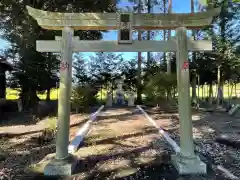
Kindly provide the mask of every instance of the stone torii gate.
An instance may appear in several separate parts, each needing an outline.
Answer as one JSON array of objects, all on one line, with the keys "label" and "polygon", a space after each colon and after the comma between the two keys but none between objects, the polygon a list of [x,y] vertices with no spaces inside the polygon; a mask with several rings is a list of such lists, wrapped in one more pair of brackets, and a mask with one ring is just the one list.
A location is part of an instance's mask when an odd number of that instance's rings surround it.
[{"label": "stone torii gate", "polygon": [[[46,166],[44,170],[44,174],[49,175],[70,175],[75,165],[73,157],[68,153],[69,133],[70,101],[72,70],[72,52],[147,52],[166,52],[177,51],[177,69],[178,95],[180,122],[180,144],[181,152],[172,156],[172,162],[180,174],[206,173],[206,164],[200,161],[199,157],[194,152],[194,148],[192,130],[192,123],[190,107],[189,80],[188,51],[212,51],[212,41],[193,41],[187,38],[186,29],[197,29],[211,24],[212,18],[220,13],[219,8],[208,11],[191,14],[159,14],[107,13],[68,13],[48,12],[32,8],[28,6],[27,8],[28,12],[38,23],[42,28],[52,30],[62,30],[62,37],[57,37],[52,41],[37,41],[36,44],[37,51],[44,52],[61,52],[62,56],[60,66],[60,86],[58,106],[58,124],[56,146],[56,154],[55,159]],[[176,29],[176,38],[166,41],[132,41],[132,29],[150,30],[171,29]],[[74,36],[74,30],[118,30],[118,41],[83,41]]]}]

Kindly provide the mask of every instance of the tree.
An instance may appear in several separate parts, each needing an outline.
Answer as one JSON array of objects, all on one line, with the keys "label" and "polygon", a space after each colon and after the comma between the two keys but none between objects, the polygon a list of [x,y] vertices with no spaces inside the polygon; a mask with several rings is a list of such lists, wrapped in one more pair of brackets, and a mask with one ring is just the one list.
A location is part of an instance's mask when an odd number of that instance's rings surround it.
[{"label": "tree", "polygon": [[[54,36],[60,35],[60,31],[50,31],[42,29],[33,18],[29,16],[26,10],[26,5],[36,8],[50,11],[67,12],[104,12],[102,11],[112,12],[116,10],[115,5],[113,5],[111,0],[104,1],[86,0],[82,1],[68,0],[57,1],[49,0],[45,1],[9,0],[1,0],[0,7],[0,30],[4,33],[1,37],[11,43],[11,54],[14,58],[16,68],[13,77],[17,80],[16,83],[21,89],[21,97],[24,103],[24,107],[31,107],[37,102],[36,90],[43,90],[44,84],[48,84],[47,88],[54,84],[52,80],[56,80],[55,76],[55,72],[59,62],[57,57],[52,54],[47,54],[36,52],[36,40],[44,39],[45,40],[54,39]],[[100,31],[76,31],[75,35],[76,35],[85,40],[90,39],[101,39],[102,35]],[[53,76],[44,76],[44,73],[48,75],[52,74]],[[52,63],[55,63],[50,66],[47,66]]]},{"label": "tree", "polygon": [[164,72],[160,72],[160,71],[154,74],[155,75],[150,76],[149,81],[146,85],[144,91],[147,97],[147,101],[152,101],[150,102],[154,104],[150,104],[152,105],[161,104],[163,103],[166,107],[166,92],[170,92],[174,93],[175,92],[174,89],[176,89],[177,81],[176,74],[168,74]]},{"label": "tree", "polygon": [[125,62],[122,67],[122,76],[124,76],[125,77],[124,82],[124,89],[128,91],[128,90],[130,91],[134,91],[136,90],[137,80],[137,61],[136,59],[132,59],[132,60]]},{"label": "tree", "polygon": [[[142,83],[141,81],[142,69],[141,65],[142,67],[142,53],[140,52],[138,52],[138,59],[137,74],[138,78],[137,79],[137,102],[139,105],[142,101]],[[142,7],[142,3],[141,0],[139,0],[138,7],[137,5],[138,13],[141,13],[141,10],[143,6]],[[142,34],[141,30],[139,30],[138,33],[138,40],[141,41],[142,37],[141,38]]]},{"label": "tree", "polygon": [[85,61],[86,61],[86,60],[82,54],[80,53],[76,54],[75,53],[73,60],[73,69],[74,83],[79,86],[83,86],[84,85],[88,82],[90,81],[90,80],[87,74],[87,65]]},{"label": "tree", "polygon": [[98,84],[101,88],[104,87],[109,90],[111,90],[108,88],[112,87],[114,78],[117,76],[119,76],[121,74],[120,67],[121,69],[121,64],[123,60],[122,55],[120,54],[104,52],[98,52],[100,53],[96,53],[95,56],[91,56],[90,59],[89,65],[90,65],[89,71],[92,78],[95,82],[95,84]]},{"label": "tree", "polygon": [[[196,32],[197,38],[202,39],[212,39],[213,43],[213,53],[197,53],[195,63],[193,61],[190,66],[197,69],[197,73],[199,73],[200,79],[200,84],[206,83],[210,85],[209,92],[210,97],[209,98],[210,104],[212,100],[212,86],[215,81],[218,85],[218,91],[223,93],[223,86],[226,80],[230,79],[239,63],[237,61],[235,49],[239,37],[238,28],[236,27],[240,27],[239,14],[239,8],[236,3],[225,0],[207,0],[207,6],[201,6],[201,11],[202,11],[216,7],[221,7],[221,12],[219,16],[215,17],[211,26],[203,29],[200,31]],[[221,103],[220,102],[220,98],[218,98],[217,104]]]}]

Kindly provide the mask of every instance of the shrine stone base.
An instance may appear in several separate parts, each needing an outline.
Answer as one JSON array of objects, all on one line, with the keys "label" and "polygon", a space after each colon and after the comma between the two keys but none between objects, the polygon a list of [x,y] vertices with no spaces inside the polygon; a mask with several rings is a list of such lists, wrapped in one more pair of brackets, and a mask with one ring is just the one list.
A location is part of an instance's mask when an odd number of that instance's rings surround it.
[{"label": "shrine stone base", "polygon": [[183,157],[179,154],[176,155],[172,155],[171,158],[171,160],[173,165],[176,169],[180,175],[198,174],[206,174],[207,172],[207,166],[204,162],[203,163],[197,155],[195,158],[191,158]]},{"label": "shrine stone base", "polygon": [[55,153],[53,154],[49,154],[43,158],[40,162],[32,164],[31,166],[26,169],[29,173],[39,176],[57,176],[55,177],[62,176],[68,176],[66,177],[73,175],[73,172],[78,163],[78,161],[77,157],[73,156],[72,155],[68,158],[64,160],[56,160],[55,157]]},{"label": "shrine stone base", "polygon": [[78,162],[77,158],[71,155],[66,159],[62,160],[55,159],[55,158],[50,160],[50,162],[45,166],[44,171],[44,175],[51,176],[67,176],[72,175],[75,168]]}]

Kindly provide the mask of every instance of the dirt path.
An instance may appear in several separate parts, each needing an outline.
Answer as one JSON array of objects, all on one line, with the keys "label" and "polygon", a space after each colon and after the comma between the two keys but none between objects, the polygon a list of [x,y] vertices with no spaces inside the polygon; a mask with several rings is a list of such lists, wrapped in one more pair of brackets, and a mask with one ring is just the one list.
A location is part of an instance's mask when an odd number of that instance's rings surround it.
[{"label": "dirt path", "polygon": [[87,138],[86,137],[84,146],[76,153],[78,157],[82,157],[83,164],[78,167],[77,177],[83,179],[95,178],[110,179],[114,179],[131,175],[137,173],[138,169],[148,164],[157,164],[161,163],[160,154],[164,151],[164,147],[157,150],[153,148],[153,143],[159,136],[149,123],[144,118],[141,114],[134,112],[133,109],[111,109],[104,112],[99,116]]},{"label": "dirt path", "polygon": [[[93,125],[92,129],[84,141],[83,145],[76,154],[81,160],[76,170],[76,175],[68,179],[80,179],[84,180],[91,179],[133,179],[138,180],[142,179],[179,180],[225,180],[224,176],[215,171],[209,171],[208,175],[202,176],[178,176],[176,172],[169,162],[169,156],[165,156],[169,149],[164,141],[159,141],[163,144],[157,150],[153,143],[156,139],[161,137],[157,134],[157,130],[147,121],[143,115],[133,109],[109,109],[102,112]],[[55,152],[55,147],[54,143],[45,144],[43,145],[27,143],[30,142],[31,136],[25,135],[13,138],[2,139],[2,147],[5,147],[9,154],[6,160],[0,163],[0,169],[7,171],[11,171],[11,179],[32,179],[32,177],[26,177],[25,168],[28,164],[39,162],[47,154]],[[230,150],[235,153],[235,156],[239,156],[236,149],[231,149],[221,146],[217,148],[216,144],[212,143],[208,144],[204,143],[204,139],[212,139],[219,133],[223,132],[237,133],[238,125],[237,120],[229,118],[225,115],[216,113],[208,114],[198,113],[194,121],[194,135],[195,139],[199,139],[201,148],[206,147],[205,151],[209,151],[218,158],[221,157],[223,163],[226,152]],[[149,111],[150,116],[162,127],[169,131],[173,137],[176,133],[175,139],[178,140],[178,121],[175,115]],[[87,120],[83,118],[78,122],[78,126],[71,128],[70,138],[77,132],[79,127]],[[233,164],[233,172],[238,172],[237,165]],[[39,176],[34,179],[50,179]],[[231,165],[231,160],[224,164]],[[230,125],[233,128],[226,128]]]},{"label": "dirt path", "polygon": [[[223,173],[216,169],[209,169],[207,175],[179,176],[175,170],[169,162],[169,156],[165,156],[166,150],[170,151],[165,141],[161,142],[162,146],[158,149],[153,148],[153,141],[160,137],[156,130],[145,118],[142,114],[124,109],[110,110],[103,113],[99,119],[95,124],[91,132],[85,140],[85,145],[76,154],[82,158],[82,163],[78,168],[76,178],[85,179],[160,179],[197,180],[202,180],[229,179]],[[229,117],[226,113],[196,113],[193,117],[194,129],[193,127],[194,138],[197,142],[197,149],[202,153],[215,160],[215,163],[222,165],[238,176],[239,170],[236,161],[240,156],[236,149],[220,145],[214,142],[214,138],[222,132],[237,133],[237,128],[233,128],[239,123],[237,119]],[[179,135],[179,121],[176,114],[166,114],[152,113],[151,116],[156,120],[157,124],[165,129],[178,141]],[[231,152],[235,157],[235,161],[233,159],[229,160],[227,151]],[[226,128],[230,125],[232,128]],[[208,142],[210,139],[211,143]]]},{"label": "dirt path", "polygon": [[[54,142],[44,143],[45,144],[40,144],[37,139],[40,135],[43,129],[46,128],[46,120],[43,120],[35,124],[34,123],[23,125],[25,124],[19,125],[12,125],[1,127],[0,130],[1,131],[0,135],[0,179],[3,178],[3,180],[26,180],[26,175],[25,171],[27,166],[38,162],[46,156],[47,154],[55,152],[55,146]],[[77,114],[71,116],[71,132],[75,133],[79,126],[88,120],[88,115]],[[70,132],[70,138],[72,135]]]}]

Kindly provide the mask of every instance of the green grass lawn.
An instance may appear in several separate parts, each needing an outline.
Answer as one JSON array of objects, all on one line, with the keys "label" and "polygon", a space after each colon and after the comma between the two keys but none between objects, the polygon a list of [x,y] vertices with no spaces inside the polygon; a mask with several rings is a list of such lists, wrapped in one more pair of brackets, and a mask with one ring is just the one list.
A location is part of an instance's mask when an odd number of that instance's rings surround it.
[{"label": "green grass lawn", "polygon": [[[15,100],[19,98],[19,95],[20,89],[13,89],[7,88],[6,92],[6,96],[8,100]],[[208,97],[209,87],[210,86],[206,85],[202,88],[203,87],[199,88],[199,97]],[[50,94],[50,98],[51,100],[55,100],[57,99],[59,90],[57,89],[52,89]],[[231,91],[231,87],[228,87],[228,85],[225,85],[224,88],[224,97],[227,98],[228,98],[229,91]],[[101,92],[98,93],[98,98],[101,99],[105,99],[107,94],[106,90],[103,89],[102,92],[102,98],[101,96]],[[237,94],[235,93],[235,88],[233,88],[233,92],[232,96],[237,96],[238,93],[238,97],[240,94],[240,84],[237,85]],[[46,92],[44,93],[39,93],[37,94],[39,98],[43,100],[46,99]],[[217,87],[215,86],[213,86],[213,96],[216,97]],[[197,90],[197,96],[198,94],[198,88]],[[190,87],[190,91],[191,93],[191,89]]]},{"label": "green grass lawn", "polygon": [[[199,97],[208,97],[209,95],[209,87],[208,85],[204,85],[204,87],[199,88]],[[225,85],[224,88],[224,98],[228,98],[232,88],[231,86]],[[238,95],[239,97],[240,93],[240,84],[237,84],[236,90],[238,91],[236,93],[235,91],[235,87],[233,87],[232,96],[236,96]],[[215,84],[213,87],[213,97],[216,97],[217,95],[217,87]],[[190,90],[190,94],[192,90],[192,89],[191,87]],[[198,88],[197,90],[197,97],[198,95]]]},{"label": "green grass lawn", "polygon": [[[15,100],[19,98],[20,89],[13,89],[7,88],[6,91],[6,98],[9,100]],[[58,91],[60,90],[56,89],[52,89],[50,95],[50,99],[52,100],[56,100],[58,96]],[[45,98],[46,100],[46,92],[44,93],[39,93],[37,94],[39,98],[44,100]]]}]

